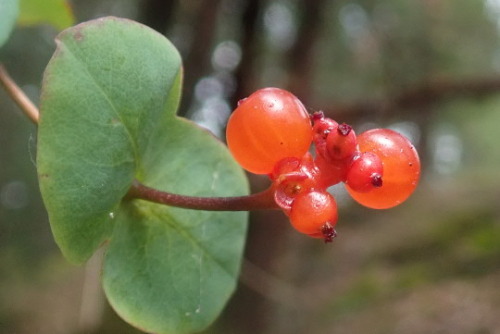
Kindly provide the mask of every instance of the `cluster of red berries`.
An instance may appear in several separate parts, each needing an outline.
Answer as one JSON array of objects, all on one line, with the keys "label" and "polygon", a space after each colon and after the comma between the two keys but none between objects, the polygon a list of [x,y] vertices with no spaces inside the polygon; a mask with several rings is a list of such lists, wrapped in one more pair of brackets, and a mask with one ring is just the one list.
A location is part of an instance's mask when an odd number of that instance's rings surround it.
[{"label": "cluster of red berries", "polygon": [[[319,112],[309,115],[302,103],[292,94],[279,88],[266,88],[257,91],[245,99],[241,100],[228,121],[226,135],[229,148],[233,156],[243,168],[252,173],[268,175],[273,184],[274,197],[277,204],[288,216],[293,227],[300,232],[329,242],[336,236],[335,227],[338,217],[336,201],[326,188],[343,181],[348,192],[356,201],[365,206],[377,209],[389,208],[401,203],[409,197],[416,187],[420,174],[420,163],[418,155],[414,147],[408,139],[395,131],[387,129],[375,129],[364,132],[357,136],[351,126],[344,123],[340,124]],[[314,146],[314,157],[309,151],[312,142]]]}]

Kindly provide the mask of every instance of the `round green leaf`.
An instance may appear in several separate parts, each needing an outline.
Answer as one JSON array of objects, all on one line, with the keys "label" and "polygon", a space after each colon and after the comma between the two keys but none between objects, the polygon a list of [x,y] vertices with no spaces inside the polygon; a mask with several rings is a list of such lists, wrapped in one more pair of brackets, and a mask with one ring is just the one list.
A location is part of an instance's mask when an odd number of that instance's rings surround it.
[{"label": "round green leaf", "polygon": [[7,40],[13,28],[17,18],[18,14],[18,0],[0,0],[0,46],[2,46]]},{"label": "round green leaf", "polygon": [[230,196],[248,194],[248,186],[243,172],[235,163],[225,147],[210,134],[187,120],[175,116],[180,94],[181,62],[177,51],[165,38],[147,27],[126,19],[105,18],[78,25],[61,33],[57,41],[57,49],[45,72],[43,85],[37,161],[41,191],[56,241],[67,258],[74,262],[84,262],[104,241],[109,240],[103,272],[103,285],[110,303],[126,321],[149,332],[160,333],[187,333],[203,329],[211,323],[223,308],[236,285],[245,238],[247,213],[243,212],[211,212],[180,209],[138,200],[124,198],[134,179],[157,189],[194,196]]}]

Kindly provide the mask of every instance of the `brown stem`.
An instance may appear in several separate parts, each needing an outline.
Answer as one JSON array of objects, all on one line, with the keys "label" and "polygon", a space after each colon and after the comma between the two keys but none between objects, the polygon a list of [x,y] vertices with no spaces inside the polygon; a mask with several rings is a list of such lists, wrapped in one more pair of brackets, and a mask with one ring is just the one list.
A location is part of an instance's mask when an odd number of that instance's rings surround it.
[{"label": "brown stem", "polygon": [[157,203],[178,207],[197,210],[218,211],[244,211],[270,209],[279,209],[274,200],[272,187],[260,192],[246,196],[228,197],[199,197],[174,194],[157,190],[144,185],[137,181],[134,181],[127,195],[128,199],[141,199]]},{"label": "brown stem", "polygon": [[28,117],[33,122],[38,125],[39,117],[39,111],[38,109],[9,75],[7,71],[4,66],[0,64],[0,81],[9,95],[13,100]]}]

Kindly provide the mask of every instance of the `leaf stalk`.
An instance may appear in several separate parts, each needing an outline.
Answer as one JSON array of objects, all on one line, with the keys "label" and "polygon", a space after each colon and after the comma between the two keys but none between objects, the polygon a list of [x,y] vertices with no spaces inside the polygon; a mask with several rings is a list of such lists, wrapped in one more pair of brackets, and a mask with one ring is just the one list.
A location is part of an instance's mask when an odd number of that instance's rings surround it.
[{"label": "leaf stalk", "polygon": [[219,211],[245,211],[271,209],[279,209],[274,200],[274,192],[272,186],[264,191],[246,196],[226,197],[201,197],[180,195],[161,191],[144,185],[137,181],[134,181],[126,197],[129,199],[140,199],[162,204],[183,208],[196,210]]}]

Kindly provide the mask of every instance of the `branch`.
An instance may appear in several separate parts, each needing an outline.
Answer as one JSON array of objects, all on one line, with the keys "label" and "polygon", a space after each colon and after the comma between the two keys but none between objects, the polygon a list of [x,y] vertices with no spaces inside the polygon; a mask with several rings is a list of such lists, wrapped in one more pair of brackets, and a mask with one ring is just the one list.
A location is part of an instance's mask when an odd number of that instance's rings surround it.
[{"label": "branch", "polygon": [[496,93],[500,93],[500,76],[493,77],[462,79],[464,80],[445,78],[431,80],[402,91],[392,97],[361,100],[341,105],[337,103],[332,103],[333,107],[325,110],[325,114],[339,119],[352,121],[360,118],[383,114],[388,115],[397,111],[408,109],[424,108],[451,98],[462,97],[479,98]]},{"label": "branch", "polygon": [[2,64],[0,64],[0,81],[9,95],[13,100],[28,117],[33,123],[38,124],[39,118],[39,111],[38,109],[9,75],[6,70]]}]

